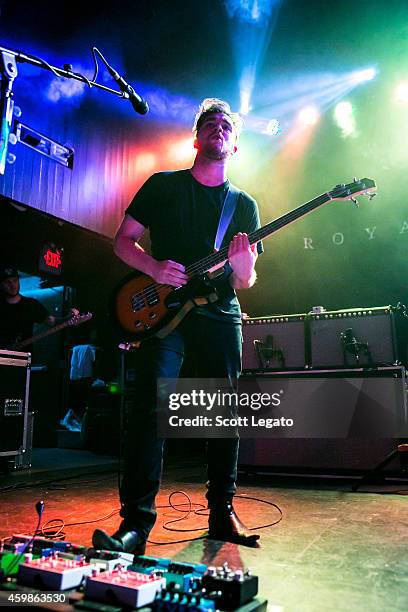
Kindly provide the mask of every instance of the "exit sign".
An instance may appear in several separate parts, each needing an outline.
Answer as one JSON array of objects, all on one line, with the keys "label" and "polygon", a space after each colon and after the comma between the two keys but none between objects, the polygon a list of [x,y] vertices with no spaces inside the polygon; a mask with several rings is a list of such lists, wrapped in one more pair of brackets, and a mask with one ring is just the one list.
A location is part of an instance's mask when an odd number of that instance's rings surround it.
[{"label": "exit sign", "polygon": [[39,268],[41,271],[55,275],[59,275],[62,273],[63,257],[63,249],[55,246],[54,244],[45,244],[42,248],[40,252],[39,263]]}]

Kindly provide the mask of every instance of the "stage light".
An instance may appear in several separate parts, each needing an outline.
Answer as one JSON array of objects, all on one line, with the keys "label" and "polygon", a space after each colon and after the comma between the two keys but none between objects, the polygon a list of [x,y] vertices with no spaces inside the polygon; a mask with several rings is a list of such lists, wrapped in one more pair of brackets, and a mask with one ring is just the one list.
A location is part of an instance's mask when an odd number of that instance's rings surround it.
[{"label": "stage light", "polygon": [[191,135],[189,137],[175,141],[170,143],[167,150],[168,156],[171,162],[177,164],[184,164],[189,163],[192,159],[195,150],[193,144],[193,139]]},{"label": "stage light", "polygon": [[352,106],[350,102],[348,101],[342,101],[336,105],[334,113],[335,115],[336,120],[340,121],[340,122],[349,117],[352,113]]},{"label": "stage light", "polygon": [[298,121],[305,126],[315,125],[319,119],[319,112],[316,106],[311,105],[302,109],[298,115]]},{"label": "stage light", "polygon": [[353,73],[353,80],[358,83],[359,83],[372,80],[376,75],[376,69],[374,68],[367,68],[369,69],[360,70]]},{"label": "stage light", "polygon": [[156,157],[153,153],[147,152],[143,152],[138,155],[135,161],[134,167],[136,172],[142,174],[147,174],[151,172],[154,168],[156,164]]},{"label": "stage light", "polygon": [[334,112],[334,118],[338,126],[342,131],[342,135],[345,137],[350,136],[355,133],[355,120],[353,114],[353,109],[351,103],[348,101],[342,101],[336,105]]},{"label": "stage light", "polygon": [[401,82],[397,87],[395,93],[395,100],[400,103],[407,103],[408,101],[408,82]]},{"label": "stage light", "polygon": [[238,22],[257,25],[270,19],[272,12],[278,10],[282,0],[225,0],[225,6],[228,14],[231,19],[236,19]]},{"label": "stage light", "polygon": [[280,131],[280,124],[278,120],[277,119],[273,119],[268,122],[264,131],[264,133],[270,136],[277,136]]},{"label": "stage light", "polygon": [[250,106],[250,92],[248,91],[243,90],[242,92],[241,90],[241,97],[240,114],[244,115],[248,115],[251,109]]},{"label": "stage light", "polygon": [[253,173],[255,152],[249,142],[241,142],[239,145],[237,154],[232,156],[230,168],[233,182],[236,180],[238,183],[241,178],[241,181]]},{"label": "stage light", "polygon": [[222,2],[232,23],[231,31],[231,44],[236,72],[239,78],[240,106],[240,113],[246,117],[251,113],[255,102],[254,93],[258,97],[256,85],[259,70],[262,65],[266,51],[270,43],[272,34],[277,20],[282,0],[223,0]]}]

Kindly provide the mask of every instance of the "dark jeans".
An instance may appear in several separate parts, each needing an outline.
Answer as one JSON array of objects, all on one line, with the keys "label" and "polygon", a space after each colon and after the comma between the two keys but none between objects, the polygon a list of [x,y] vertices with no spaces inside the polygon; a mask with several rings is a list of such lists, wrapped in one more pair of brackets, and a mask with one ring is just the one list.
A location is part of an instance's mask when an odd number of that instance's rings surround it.
[{"label": "dark jeans", "polygon": [[[163,457],[163,440],[156,436],[157,378],[178,378],[185,354],[194,360],[194,375],[201,378],[224,378],[229,380],[231,389],[235,391],[241,367],[242,336],[240,323],[219,321],[191,312],[173,332],[163,339],[154,339],[144,342],[138,351],[137,395],[137,401],[129,417],[124,453],[124,473],[120,489],[121,513],[128,529],[136,529],[147,537],[156,520],[155,501],[160,485]],[[216,438],[207,440],[207,499],[210,507],[232,499],[236,489],[238,448],[239,438],[221,439]]]}]

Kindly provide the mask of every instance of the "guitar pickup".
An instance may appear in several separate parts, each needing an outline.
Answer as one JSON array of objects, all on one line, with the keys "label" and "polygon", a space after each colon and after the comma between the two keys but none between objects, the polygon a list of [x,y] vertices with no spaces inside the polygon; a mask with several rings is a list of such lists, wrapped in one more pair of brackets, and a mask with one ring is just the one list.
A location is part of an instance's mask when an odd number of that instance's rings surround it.
[{"label": "guitar pickup", "polygon": [[132,308],[133,312],[136,312],[144,308],[145,304],[143,297],[137,294],[134,296],[132,296],[131,301]]},{"label": "guitar pickup", "polygon": [[159,303],[160,299],[157,291],[153,286],[149,286],[143,293],[146,301],[149,306],[153,306]]},{"label": "guitar pickup", "polygon": [[224,273],[225,269],[224,265],[223,267],[218,268],[215,270],[206,274],[210,281],[211,280],[216,278],[220,276]]}]

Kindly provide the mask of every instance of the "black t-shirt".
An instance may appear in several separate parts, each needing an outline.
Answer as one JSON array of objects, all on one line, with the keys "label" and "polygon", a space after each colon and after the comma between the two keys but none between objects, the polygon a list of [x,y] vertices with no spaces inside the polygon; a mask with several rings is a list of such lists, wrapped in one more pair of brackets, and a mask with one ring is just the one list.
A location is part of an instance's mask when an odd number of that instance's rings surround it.
[{"label": "black t-shirt", "polygon": [[33,327],[34,323],[42,323],[49,315],[47,309],[38,301],[32,298],[22,296],[19,302],[15,304],[10,304],[5,301],[3,297],[0,298],[0,347],[4,348],[11,347],[15,342],[30,338],[33,334]]},{"label": "black t-shirt", "polygon": [[[204,186],[195,179],[189,170],[156,173],[148,179],[134,197],[126,212],[150,231],[152,256],[159,260],[172,260],[188,266],[213,253],[215,239],[223,203],[229,184],[228,179],[224,184],[214,187]],[[194,309],[196,312],[216,319],[241,321],[241,313],[235,291],[227,281],[232,269],[226,264],[224,274],[211,282],[217,289],[219,297],[218,302]],[[260,227],[258,208],[256,201],[241,190],[233,217],[221,245],[226,247],[237,232],[252,232]],[[258,252],[262,252],[262,245],[258,243]]]}]

